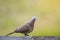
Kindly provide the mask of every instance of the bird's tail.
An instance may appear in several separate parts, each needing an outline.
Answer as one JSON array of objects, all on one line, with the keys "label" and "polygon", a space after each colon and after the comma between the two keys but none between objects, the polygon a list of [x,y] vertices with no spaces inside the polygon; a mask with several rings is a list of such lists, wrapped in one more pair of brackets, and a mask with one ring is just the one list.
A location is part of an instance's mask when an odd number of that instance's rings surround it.
[{"label": "bird's tail", "polygon": [[12,34],[16,32],[12,32],[6,35],[5,36],[11,35]]}]

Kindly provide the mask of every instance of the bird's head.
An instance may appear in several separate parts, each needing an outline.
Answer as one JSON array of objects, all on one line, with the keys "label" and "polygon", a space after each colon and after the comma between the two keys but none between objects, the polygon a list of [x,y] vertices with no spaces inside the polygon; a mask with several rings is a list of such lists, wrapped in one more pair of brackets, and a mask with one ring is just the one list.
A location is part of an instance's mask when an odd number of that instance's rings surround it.
[{"label": "bird's head", "polygon": [[36,16],[33,16],[32,19],[27,22],[29,24],[34,24],[35,20],[36,20]]},{"label": "bird's head", "polygon": [[36,20],[36,16],[34,16],[33,15],[32,20]]}]

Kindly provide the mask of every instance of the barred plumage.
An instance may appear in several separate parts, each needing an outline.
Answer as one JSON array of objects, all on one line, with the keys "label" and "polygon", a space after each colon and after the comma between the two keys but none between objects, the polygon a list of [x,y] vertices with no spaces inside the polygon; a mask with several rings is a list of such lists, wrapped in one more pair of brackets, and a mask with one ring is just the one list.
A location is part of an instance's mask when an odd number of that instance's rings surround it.
[{"label": "barred plumage", "polygon": [[31,20],[20,27],[17,28],[17,29],[10,33],[5,36],[7,36],[14,33],[22,33],[26,36],[28,36],[28,33],[32,32],[34,28],[34,23],[36,19],[35,15],[34,18],[33,16]]}]

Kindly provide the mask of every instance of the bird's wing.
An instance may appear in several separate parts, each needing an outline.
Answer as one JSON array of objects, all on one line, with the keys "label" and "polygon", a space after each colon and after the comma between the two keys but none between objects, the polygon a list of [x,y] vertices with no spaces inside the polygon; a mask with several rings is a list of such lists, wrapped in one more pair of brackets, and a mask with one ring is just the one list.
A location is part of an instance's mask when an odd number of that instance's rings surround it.
[{"label": "bird's wing", "polygon": [[15,32],[21,33],[25,33],[29,31],[29,27],[28,26],[30,25],[24,25],[15,30]]}]

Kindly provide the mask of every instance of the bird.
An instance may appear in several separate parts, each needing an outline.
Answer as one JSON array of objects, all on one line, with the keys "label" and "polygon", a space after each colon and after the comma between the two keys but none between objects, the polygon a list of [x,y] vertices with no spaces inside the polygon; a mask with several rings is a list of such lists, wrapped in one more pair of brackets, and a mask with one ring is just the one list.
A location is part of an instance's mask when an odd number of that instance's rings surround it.
[{"label": "bird", "polygon": [[26,36],[30,36],[28,34],[32,32],[34,28],[34,25],[36,20],[36,16],[33,16],[31,20],[30,20],[24,24],[20,26],[12,32],[4,36],[12,35],[10,34],[17,33],[21,33],[25,35]]}]

